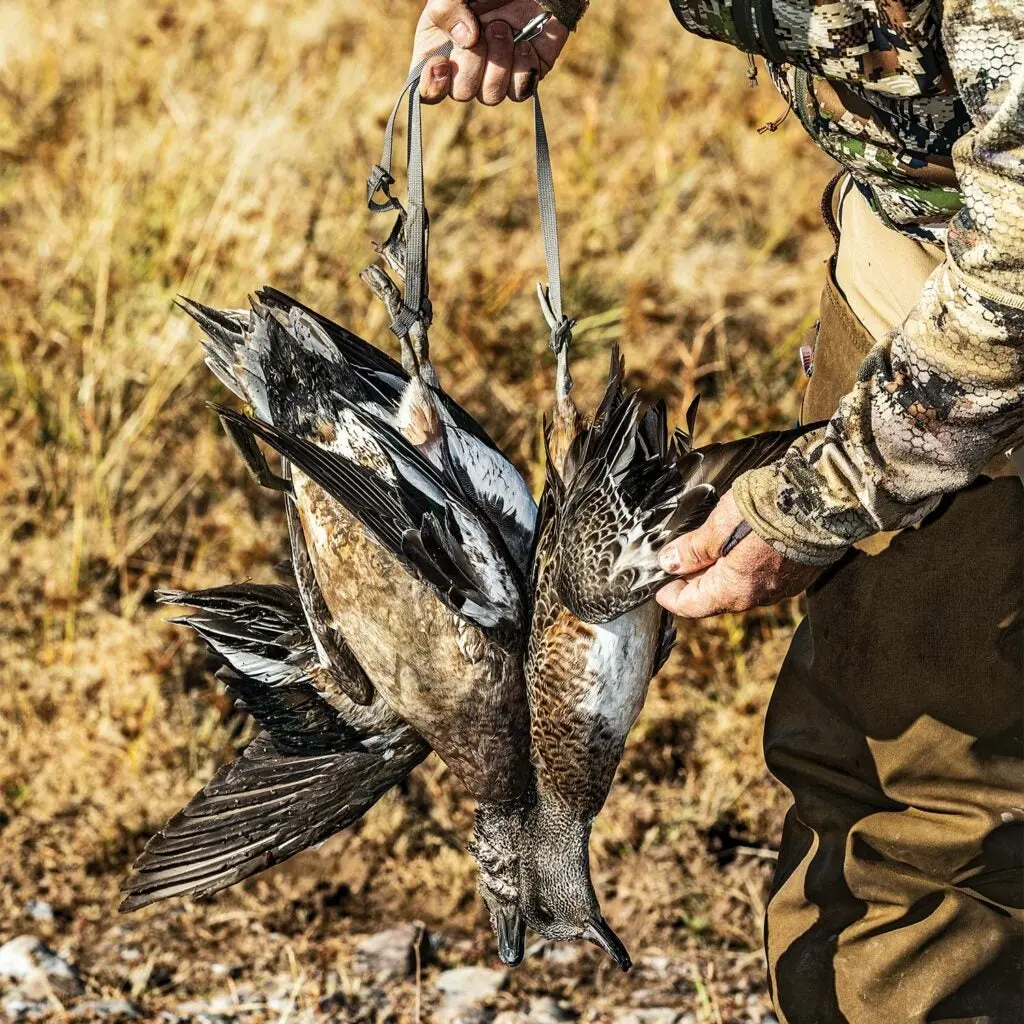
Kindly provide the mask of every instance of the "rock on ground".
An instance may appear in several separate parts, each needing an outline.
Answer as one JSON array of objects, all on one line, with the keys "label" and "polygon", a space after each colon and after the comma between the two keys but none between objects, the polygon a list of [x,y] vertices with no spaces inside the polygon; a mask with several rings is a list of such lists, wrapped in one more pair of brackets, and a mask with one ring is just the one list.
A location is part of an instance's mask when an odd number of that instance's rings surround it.
[{"label": "rock on ground", "polygon": [[633,1010],[615,1018],[614,1024],[683,1024],[684,1015],[681,1010],[670,1008],[650,1008]]},{"label": "rock on ground", "polygon": [[559,1024],[576,1019],[576,1015],[562,1006],[552,997],[544,996],[531,999],[527,1010],[515,1011],[504,1011],[494,1018],[493,1024]]},{"label": "rock on ground", "polygon": [[481,1004],[493,999],[507,983],[508,974],[507,970],[472,966],[467,966],[444,971],[437,980],[436,987],[444,996],[434,1018],[440,1024],[486,1024],[490,1019],[490,1015],[482,1009]]},{"label": "rock on ground", "polygon": [[436,986],[449,1000],[480,1001],[496,996],[506,984],[508,977],[507,970],[475,966],[467,966],[447,970],[438,977]]},{"label": "rock on ground", "polygon": [[86,1000],[78,1003],[70,1014],[68,1019],[72,1021],[90,1020],[121,1021],[139,1019],[142,1015],[138,1007],[125,999],[99,999],[95,1000]]},{"label": "rock on ground", "polygon": [[417,944],[422,963],[426,963],[430,947],[425,930],[420,925],[408,924],[372,935],[362,941],[356,948],[354,967],[356,973],[382,981],[402,980],[412,975],[415,970]]},{"label": "rock on ground", "polygon": [[54,995],[61,999],[81,994],[84,989],[76,968],[58,955],[35,936],[25,934],[12,939],[0,947],[0,976],[14,980],[22,994],[29,1000],[45,1000]]}]

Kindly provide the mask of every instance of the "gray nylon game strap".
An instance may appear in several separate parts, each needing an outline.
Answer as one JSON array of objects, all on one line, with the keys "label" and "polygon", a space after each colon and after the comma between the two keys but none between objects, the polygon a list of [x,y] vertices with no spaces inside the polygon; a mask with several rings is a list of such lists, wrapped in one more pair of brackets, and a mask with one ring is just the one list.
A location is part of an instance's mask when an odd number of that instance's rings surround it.
[{"label": "gray nylon game strap", "polygon": [[548,278],[547,289],[538,288],[542,309],[552,333],[552,348],[557,354],[561,347],[571,340],[571,332],[575,322],[564,315],[562,303],[559,238],[556,203],[549,145],[538,91],[534,93],[534,111],[536,154],[536,171],[541,225]]},{"label": "gray nylon game strap", "polygon": [[[429,233],[429,219],[426,211],[422,139],[422,104],[417,86],[427,62],[438,56],[449,57],[454,47],[450,42],[428,54],[410,71],[386,125],[381,161],[372,169],[367,182],[367,205],[372,212],[404,211],[401,202],[391,195],[394,131],[402,101],[409,95],[407,155],[406,265],[406,288],[402,308],[391,327],[398,336],[405,336],[422,315],[422,306],[427,293],[427,264]],[[534,103],[537,184],[542,233],[548,277],[548,288],[538,288],[542,309],[552,333],[552,346],[556,351],[570,339],[574,321],[563,315],[559,242],[554,185],[549,146],[539,95],[535,90]],[[386,197],[384,203],[375,199],[378,191]]]}]

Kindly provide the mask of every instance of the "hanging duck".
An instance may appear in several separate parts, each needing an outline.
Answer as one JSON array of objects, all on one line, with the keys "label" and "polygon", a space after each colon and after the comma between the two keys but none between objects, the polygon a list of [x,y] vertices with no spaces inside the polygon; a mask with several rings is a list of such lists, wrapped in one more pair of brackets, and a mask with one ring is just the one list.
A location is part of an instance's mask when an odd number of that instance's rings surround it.
[{"label": "hanging duck", "polygon": [[592,421],[585,420],[573,401],[569,359],[571,323],[559,325],[548,309],[557,359],[555,409],[547,435],[548,465],[533,571],[533,611],[525,672],[531,712],[535,799],[522,821],[519,906],[528,924],[549,939],[586,939],[603,948],[624,971],[632,965],[628,952],[603,917],[590,875],[589,845],[592,823],[608,796],[629,733],[644,704],[650,681],[666,662],[676,637],[671,617],[653,601],[653,595],[668,579],[658,567],[657,555],[663,545],[702,524],[739,473],[780,456],[800,431],[768,434],[693,451],[692,440],[697,403],[690,406],[686,429],[669,438],[663,401],[642,413],[638,396],[624,394],[624,361],[614,349],[605,394]]}]

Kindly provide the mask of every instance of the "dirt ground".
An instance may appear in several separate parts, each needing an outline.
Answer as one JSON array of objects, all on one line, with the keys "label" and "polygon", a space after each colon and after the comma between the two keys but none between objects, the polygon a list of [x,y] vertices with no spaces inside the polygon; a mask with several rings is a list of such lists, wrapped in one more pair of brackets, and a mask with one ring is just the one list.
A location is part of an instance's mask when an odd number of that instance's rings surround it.
[{"label": "dirt ground", "polygon": [[[252,484],[203,403],[227,395],[202,366],[196,330],[171,304],[176,293],[232,307],[263,282],[288,290],[381,345],[390,344],[384,317],[356,277],[387,228],[364,213],[363,186],[406,61],[415,0],[153,0],[0,0],[0,943],[28,931],[79,967],[87,992],[45,1004],[54,1020],[100,1015],[97,999],[125,998],[147,1020],[433,1020],[440,998],[435,982],[447,967],[498,964],[467,853],[472,804],[434,757],[350,832],[209,902],[173,902],[120,918],[117,885],[147,838],[246,741],[251,731],[214,681],[201,649],[153,603],[153,589],[269,579],[286,543],[281,502]],[[612,340],[623,345],[632,384],[667,401],[676,423],[696,390],[705,398],[700,438],[721,438],[793,422],[799,399],[798,343],[814,320],[828,242],[817,199],[832,169],[789,118],[778,131],[757,132],[786,111],[766,76],[751,90],[742,54],[685,35],[667,5],[601,0],[585,21],[544,91],[562,214],[566,309],[580,318],[575,371],[582,395],[595,398]],[[595,878],[607,915],[639,963],[622,977],[594,951],[538,948],[487,1006],[512,1011],[545,994],[585,1021],[615,1021],[630,1011],[669,1007],[697,1022],[759,1022],[768,1011],[760,947],[761,918],[786,796],[765,772],[759,745],[765,703],[800,607],[796,601],[759,613],[684,626],[672,661],[656,681],[593,839]],[[535,207],[530,109],[508,104],[496,110],[451,105],[426,111],[436,358],[444,383],[485,425],[536,486],[541,482],[540,420],[549,406],[552,366],[532,289],[545,274]],[[420,921],[437,949],[410,978],[384,983],[359,970],[352,951],[368,934]],[[0,1016],[19,1011],[0,978]]]}]

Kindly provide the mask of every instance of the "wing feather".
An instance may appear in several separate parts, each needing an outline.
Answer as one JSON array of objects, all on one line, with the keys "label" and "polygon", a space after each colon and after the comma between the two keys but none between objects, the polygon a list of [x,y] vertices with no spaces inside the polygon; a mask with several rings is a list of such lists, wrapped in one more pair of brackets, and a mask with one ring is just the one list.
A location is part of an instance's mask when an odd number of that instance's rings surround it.
[{"label": "wing feather", "polygon": [[121,888],[126,894],[120,908],[125,913],[173,896],[205,896],[224,889],[321,842],[360,819],[386,792],[403,779],[430,752],[427,743],[405,728],[373,739],[365,748],[327,756],[298,757],[283,753],[266,733],[257,738],[237,760],[222,768],[193,800],[152,837]]}]

